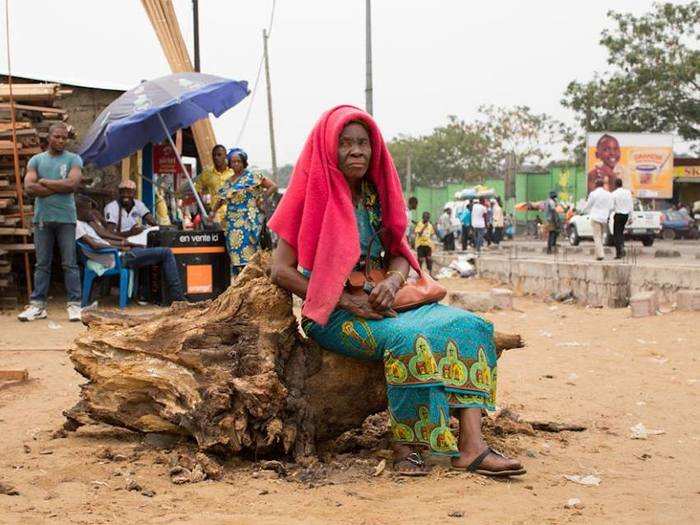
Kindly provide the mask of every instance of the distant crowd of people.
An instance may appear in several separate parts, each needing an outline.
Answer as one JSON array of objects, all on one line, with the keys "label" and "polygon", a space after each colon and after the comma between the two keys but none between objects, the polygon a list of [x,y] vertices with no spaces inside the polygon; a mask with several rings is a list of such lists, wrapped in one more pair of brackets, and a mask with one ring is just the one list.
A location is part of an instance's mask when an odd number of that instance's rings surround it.
[{"label": "distant crowd of people", "polygon": [[452,207],[446,206],[434,226],[431,220],[431,213],[427,211],[423,212],[420,220],[411,222],[410,214],[418,208],[418,200],[412,196],[408,201],[409,228],[407,234],[411,246],[415,248],[420,263],[425,265],[432,275],[432,262],[433,242],[434,238],[442,243],[443,250],[448,252],[456,250],[458,241],[463,251],[468,250],[471,245],[480,254],[484,245],[498,245],[507,235],[512,237],[513,231],[513,217],[504,213],[501,198],[497,197],[492,199],[484,198],[475,199],[468,201],[461,212],[455,212]]}]

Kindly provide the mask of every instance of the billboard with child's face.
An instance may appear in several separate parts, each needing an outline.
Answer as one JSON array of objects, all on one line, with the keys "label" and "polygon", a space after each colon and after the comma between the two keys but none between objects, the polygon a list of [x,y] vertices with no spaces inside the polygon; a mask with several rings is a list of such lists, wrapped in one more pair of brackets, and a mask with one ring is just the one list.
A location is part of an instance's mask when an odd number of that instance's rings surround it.
[{"label": "billboard with child's face", "polygon": [[589,192],[593,190],[597,179],[602,179],[607,190],[614,191],[616,179],[621,179],[624,187],[630,189],[633,195],[640,198],[671,198],[673,191],[673,136],[666,134],[628,133],[606,132],[608,133],[587,133],[587,144],[586,167],[588,188]]}]

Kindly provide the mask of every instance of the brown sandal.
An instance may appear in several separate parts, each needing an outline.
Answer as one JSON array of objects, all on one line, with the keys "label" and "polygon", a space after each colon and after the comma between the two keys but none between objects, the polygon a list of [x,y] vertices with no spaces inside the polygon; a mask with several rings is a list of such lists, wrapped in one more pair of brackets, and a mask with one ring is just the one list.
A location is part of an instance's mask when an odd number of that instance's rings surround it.
[{"label": "brown sandal", "polygon": [[517,469],[495,470],[479,469],[485,458],[490,454],[493,454],[501,457],[506,458],[503,454],[489,447],[487,447],[475,460],[466,467],[452,467],[453,470],[473,472],[481,475],[493,477],[502,477],[519,476],[525,474],[526,472],[525,468]]}]

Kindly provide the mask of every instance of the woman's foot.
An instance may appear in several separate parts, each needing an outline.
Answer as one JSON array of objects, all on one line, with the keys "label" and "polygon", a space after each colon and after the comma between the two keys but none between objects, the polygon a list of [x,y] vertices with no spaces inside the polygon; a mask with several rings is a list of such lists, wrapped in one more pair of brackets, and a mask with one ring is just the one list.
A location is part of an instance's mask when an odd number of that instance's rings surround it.
[{"label": "woman's foot", "polygon": [[452,459],[452,468],[459,470],[467,470],[475,472],[479,474],[490,476],[512,476],[525,474],[525,470],[519,461],[509,458],[485,446],[485,447],[479,450],[469,450],[461,452],[459,456]]},{"label": "woman's foot", "polygon": [[420,453],[413,451],[411,447],[405,446],[394,446],[394,457],[393,468],[396,473],[401,476],[426,476],[430,470],[424,461]]}]

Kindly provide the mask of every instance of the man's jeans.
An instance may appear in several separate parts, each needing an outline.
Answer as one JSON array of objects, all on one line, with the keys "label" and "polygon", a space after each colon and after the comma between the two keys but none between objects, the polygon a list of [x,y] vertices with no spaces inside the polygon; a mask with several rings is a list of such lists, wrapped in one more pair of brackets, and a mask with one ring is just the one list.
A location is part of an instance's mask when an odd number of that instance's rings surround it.
[{"label": "man's jeans", "polygon": [[475,245],[477,252],[481,252],[481,249],[484,241],[484,237],[486,233],[486,227],[481,228],[477,227],[474,227],[475,239]]},{"label": "man's jeans", "polygon": [[50,284],[52,260],[54,249],[54,244],[58,243],[63,271],[64,281],[69,305],[80,305],[81,295],[80,273],[77,263],[75,231],[77,226],[72,223],[43,222],[35,225],[34,232],[34,240],[36,256],[36,263],[34,275],[34,289],[30,299],[30,303],[41,308],[45,308]]},{"label": "man's jeans", "polygon": [[136,269],[148,266],[156,265],[160,265],[162,273],[168,286],[169,295],[171,300],[176,301],[180,301],[185,300],[183,288],[180,279],[176,260],[172,252],[169,248],[159,247],[153,248],[133,248],[126,252],[124,256],[124,263],[127,268]]}]

